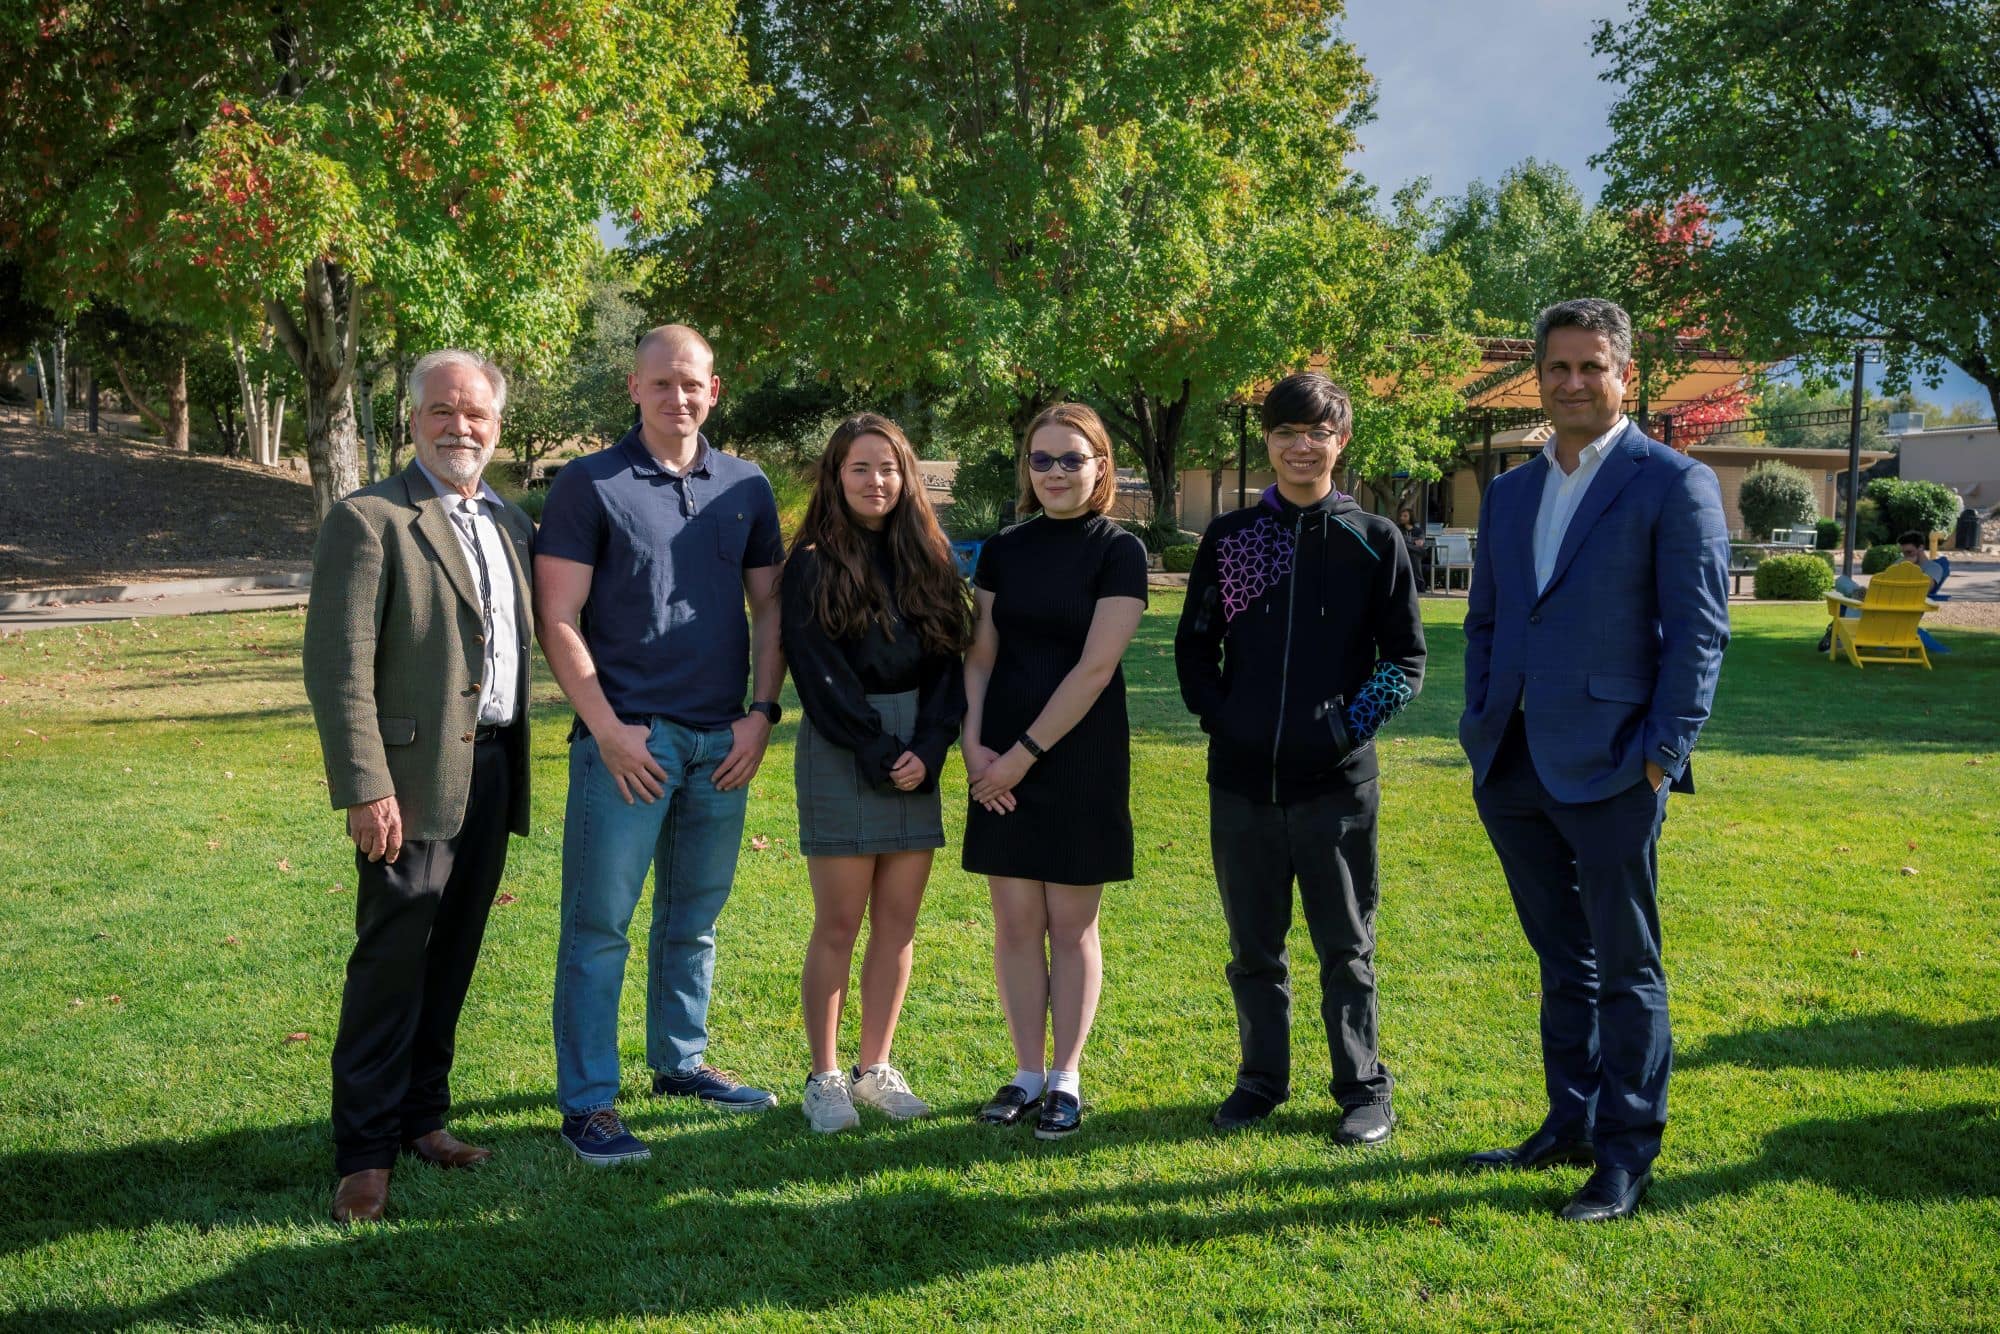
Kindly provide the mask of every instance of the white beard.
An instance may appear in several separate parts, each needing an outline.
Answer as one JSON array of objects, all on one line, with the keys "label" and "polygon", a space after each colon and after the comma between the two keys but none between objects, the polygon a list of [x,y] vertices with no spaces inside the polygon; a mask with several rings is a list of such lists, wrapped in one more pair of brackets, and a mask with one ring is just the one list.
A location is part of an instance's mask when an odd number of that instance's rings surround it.
[{"label": "white beard", "polygon": [[[445,480],[460,486],[469,486],[478,480],[494,451],[491,447],[482,450],[474,457],[455,451],[457,446],[475,444],[470,438],[454,435],[440,436],[433,444],[438,470]],[[454,452],[444,452],[448,448],[453,448]]]}]

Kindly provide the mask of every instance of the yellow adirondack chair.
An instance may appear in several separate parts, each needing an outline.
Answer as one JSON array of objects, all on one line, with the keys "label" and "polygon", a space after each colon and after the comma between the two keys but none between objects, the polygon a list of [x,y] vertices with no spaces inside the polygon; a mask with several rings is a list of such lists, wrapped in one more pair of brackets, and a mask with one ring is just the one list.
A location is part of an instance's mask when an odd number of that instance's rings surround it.
[{"label": "yellow adirondack chair", "polygon": [[[1866,663],[1918,663],[1931,670],[1930,660],[1917,631],[1923,612],[1937,609],[1939,604],[1927,598],[1931,579],[1916,565],[1899,563],[1873,576],[1860,600],[1833,591],[1825,594],[1834,639],[1829,661],[1837,660],[1842,652],[1859,669]],[[1843,609],[1858,610],[1858,617],[1842,615]]]}]

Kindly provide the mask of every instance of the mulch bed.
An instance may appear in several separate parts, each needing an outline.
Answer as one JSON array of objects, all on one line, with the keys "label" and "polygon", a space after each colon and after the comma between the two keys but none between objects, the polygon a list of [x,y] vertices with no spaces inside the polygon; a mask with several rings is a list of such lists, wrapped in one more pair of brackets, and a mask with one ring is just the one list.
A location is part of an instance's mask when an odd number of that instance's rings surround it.
[{"label": "mulch bed", "polygon": [[[0,406],[0,592],[309,569],[316,527],[310,485],[304,474],[213,457],[178,454],[146,440],[110,433],[93,436],[81,429],[81,413],[64,432],[37,427],[24,409]],[[113,429],[129,431],[131,423],[119,421]]]}]

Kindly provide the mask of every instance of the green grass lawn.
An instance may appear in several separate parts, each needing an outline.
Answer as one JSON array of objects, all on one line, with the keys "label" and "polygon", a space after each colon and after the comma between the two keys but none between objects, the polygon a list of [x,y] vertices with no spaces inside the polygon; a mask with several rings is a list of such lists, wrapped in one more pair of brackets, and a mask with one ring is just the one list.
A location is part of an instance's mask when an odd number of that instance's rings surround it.
[{"label": "green grass lawn", "polygon": [[556,1137],[549,1018],[568,716],[546,676],[536,690],[534,838],[517,842],[460,1033],[455,1129],[500,1155],[477,1174],[398,1167],[388,1223],[344,1234],[329,1223],[328,1063],[354,906],[352,864],[326,796],[299,677],[299,613],[145,621],[0,639],[0,1331],[112,1325],[250,1327],[1166,1325],[1976,1327],[2000,1322],[2000,639],[1963,631],[1937,670],[1832,667],[1809,651],[1823,621],[1807,607],[1743,607],[1696,767],[1700,795],[1673,798],[1662,850],[1663,910],[1678,1046],[1671,1121],[1655,1191],[1634,1223],[1579,1229],[1551,1217],[1583,1171],[1474,1178],[1459,1157],[1524,1135],[1542,1113],[1534,969],[1473,807],[1455,738],[1463,603],[1430,603],[1430,686],[1384,741],[1382,1035],[1402,1123],[1385,1150],[1334,1150],[1310,945],[1295,932],[1298,1095],[1263,1130],[1223,1139],[1206,1122],[1233,1077],[1236,1028],[1222,973],[1226,941],[1209,872],[1201,741],[1180,708],[1169,648],[1177,597],[1159,597],[1131,652],[1139,877],[1105,895],[1106,988],[1083,1076],[1092,1111],[1080,1136],[1056,1146],[970,1123],[969,1112],[1013,1068],[990,973],[984,883],[955,869],[963,773],[947,771],[949,849],[933,879],[896,1055],[937,1118],[818,1138],[797,1113],[805,1062],[795,987],[811,906],[795,839],[788,718],[755,786],[737,892],[721,923],[712,1058],[782,1092],[778,1112],[725,1120],[645,1096],[640,987],[627,983],[623,1033],[627,1119],[656,1149],[651,1163],[607,1174],[580,1166]]}]

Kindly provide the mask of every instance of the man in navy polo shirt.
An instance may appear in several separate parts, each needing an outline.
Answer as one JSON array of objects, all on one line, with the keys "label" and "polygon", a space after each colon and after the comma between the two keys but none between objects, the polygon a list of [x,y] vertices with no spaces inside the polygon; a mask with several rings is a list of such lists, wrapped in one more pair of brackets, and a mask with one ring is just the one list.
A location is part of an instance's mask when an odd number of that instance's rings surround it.
[{"label": "man in navy polo shirt", "polygon": [[[650,864],[656,870],[647,991],[647,1057],[656,1094],[691,1096],[720,1111],[766,1111],[777,1098],[703,1062],[717,918],[732,887],[750,783],[766,750],[782,681],[777,592],[782,550],[774,492],[759,467],[713,449],[699,430],[721,390],[709,344],[690,327],[668,324],[640,338],[628,387],[641,419],[615,446],[565,465],[548,493],[535,565],[539,639],[554,675],[575,709],[563,851],[560,943],[553,1012],[563,1136],[583,1161],[603,1166],[650,1156],[612,1108],[620,1083],[616,1020],[629,946],[627,932]],[[743,708],[755,640],[754,702]]]}]

